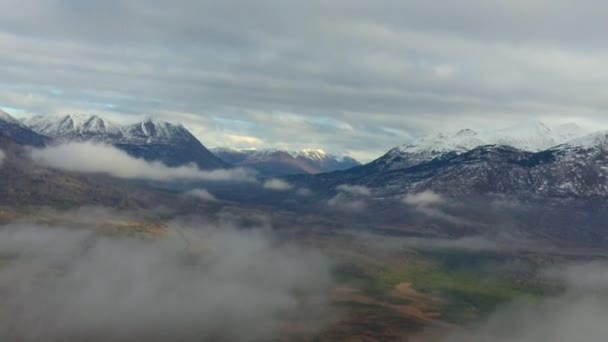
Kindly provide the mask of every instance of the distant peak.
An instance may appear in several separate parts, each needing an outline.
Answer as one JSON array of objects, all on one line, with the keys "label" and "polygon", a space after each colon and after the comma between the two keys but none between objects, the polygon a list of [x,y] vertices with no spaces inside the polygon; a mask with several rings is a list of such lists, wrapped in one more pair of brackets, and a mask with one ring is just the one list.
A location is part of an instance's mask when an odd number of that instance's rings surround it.
[{"label": "distant peak", "polygon": [[456,133],[456,136],[473,136],[478,134],[477,132],[471,129],[465,128],[467,129],[462,129]]},{"label": "distant peak", "polygon": [[148,126],[167,127],[185,127],[180,123],[178,122],[174,123],[162,120],[151,118],[146,118],[139,124]]},{"label": "distant peak", "polygon": [[12,123],[18,123],[18,120],[13,117],[9,114],[1,110],[0,111],[0,120]]}]

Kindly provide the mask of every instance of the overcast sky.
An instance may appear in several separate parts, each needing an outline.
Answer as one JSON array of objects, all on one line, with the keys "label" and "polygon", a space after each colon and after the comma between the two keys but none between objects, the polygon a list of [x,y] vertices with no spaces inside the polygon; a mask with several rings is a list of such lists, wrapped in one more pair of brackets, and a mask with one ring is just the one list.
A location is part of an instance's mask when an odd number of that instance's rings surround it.
[{"label": "overcast sky", "polygon": [[432,131],[497,127],[535,118],[550,124],[572,121],[594,128],[608,128],[608,44],[608,2],[585,0],[446,0],[442,1],[340,0],[213,0],[88,1],[84,0],[0,0],[0,107],[17,116],[33,114],[84,113],[101,114],[116,121],[134,121],[146,116],[184,123],[208,146],[307,148],[321,148],[334,153],[347,153],[366,161],[413,137]]}]

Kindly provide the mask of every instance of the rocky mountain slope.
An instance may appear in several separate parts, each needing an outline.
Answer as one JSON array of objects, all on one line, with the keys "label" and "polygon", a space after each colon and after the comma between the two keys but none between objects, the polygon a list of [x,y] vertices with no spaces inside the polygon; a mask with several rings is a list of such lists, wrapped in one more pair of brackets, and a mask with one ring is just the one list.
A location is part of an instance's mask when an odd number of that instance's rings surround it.
[{"label": "rocky mountain slope", "polygon": [[227,148],[216,148],[212,150],[218,157],[232,165],[251,168],[256,170],[264,175],[271,175],[276,176],[294,174],[313,174],[338,170],[344,170],[361,164],[354,159],[346,156],[340,157],[328,154],[321,150],[307,149],[295,152],[284,150],[253,150],[251,149],[239,150]]},{"label": "rocky mountain slope", "polygon": [[18,144],[34,146],[40,147],[49,142],[49,138],[34,131],[29,128],[5,112],[0,110],[0,137],[5,137]]}]

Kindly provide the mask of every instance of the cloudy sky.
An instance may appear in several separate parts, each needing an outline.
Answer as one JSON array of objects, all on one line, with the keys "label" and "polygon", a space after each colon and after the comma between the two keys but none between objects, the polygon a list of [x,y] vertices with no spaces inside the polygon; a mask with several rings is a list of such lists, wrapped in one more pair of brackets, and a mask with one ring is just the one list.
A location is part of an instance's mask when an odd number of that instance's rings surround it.
[{"label": "cloudy sky", "polygon": [[608,100],[608,49],[606,45],[608,2],[596,0],[520,0],[498,1],[476,0],[416,1],[367,0],[233,0],[211,1],[204,0],[94,1],[70,0],[0,0],[0,107],[17,116],[79,112],[105,115],[113,120],[127,122],[150,116],[186,124],[207,146],[321,148],[336,153],[348,153],[365,161],[417,135],[436,130],[454,130],[464,127],[485,128],[503,126],[523,120],[539,119],[551,124],[572,121],[594,128],[608,128],[605,110]]}]

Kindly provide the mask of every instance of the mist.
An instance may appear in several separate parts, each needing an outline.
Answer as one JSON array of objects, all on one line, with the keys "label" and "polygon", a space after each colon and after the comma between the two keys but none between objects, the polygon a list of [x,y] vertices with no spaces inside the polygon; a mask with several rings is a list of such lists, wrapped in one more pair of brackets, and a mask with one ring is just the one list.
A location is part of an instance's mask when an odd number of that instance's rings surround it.
[{"label": "mist", "polygon": [[217,181],[257,182],[256,173],[252,170],[240,168],[204,171],[193,165],[170,167],[160,162],[150,162],[130,156],[129,154],[112,146],[84,142],[82,143],[70,143],[31,150],[31,158],[37,163],[44,166],[67,171],[90,173],[105,173],[118,178],[129,179],[141,179],[159,181],[188,180]]},{"label": "mist", "polygon": [[91,230],[28,224],[13,224],[0,228],[0,339],[27,341],[118,341],[144,340],[148,341],[253,340],[274,338],[286,328],[314,332],[321,328],[329,312],[327,297],[331,283],[327,260],[316,251],[278,242],[268,231],[252,230],[244,231],[225,226],[187,227],[171,225],[164,239],[136,239],[102,236]]},{"label": "mist", "polygon": [[535,300],[521,300],[507,305],[499,309],[484,322],[476,326],[470,327],[462,331],[451,331],[443,336],[434,338],[422,337],[415,341],[462,342],[483,342],[487,341],[506,342],[533,342],[544,341],[567,342],[577,341],[596,342],[606,341],[608,334],[608,326],[605,321],[608,316],[608,279],[605,275],[608,271],[608,265],[604,263],[590,263],[586,264],[572,264],[552,267],[540,273],[540,277],[564,287],[564,291],[561,295]]}]

